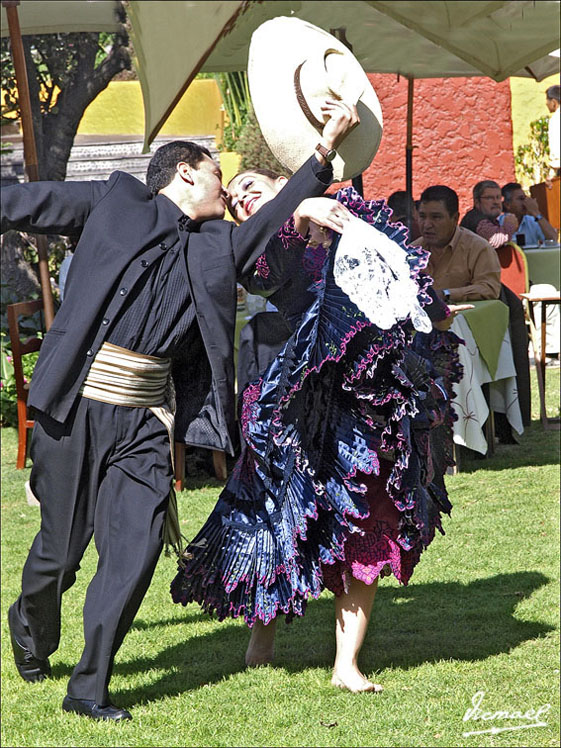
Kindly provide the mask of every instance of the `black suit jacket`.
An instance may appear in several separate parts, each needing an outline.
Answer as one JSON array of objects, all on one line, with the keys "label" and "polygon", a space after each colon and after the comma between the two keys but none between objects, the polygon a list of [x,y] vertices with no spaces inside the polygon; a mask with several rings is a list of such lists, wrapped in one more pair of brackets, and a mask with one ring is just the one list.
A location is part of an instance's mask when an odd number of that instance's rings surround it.
[{"label": "black suit jacket", "polygon": [[154,198],[143,183],[124,172],[114,172],[107,181],[75,182],[39,182],[10,186],[3,190],[1,229],[80,236],[71,265],[72,278],[51,329],[46,334],[34,373],[28,401],[29,405],[63,424],[68,418],[93,359],[106,338],[111,323],[147,267],[162,252],[174,247],[184,254],[185,281],[189,286],[198,325],[189,331],[190,344],[183,359],[172,362],[177,397],[176,438],[197,445],[233,451],[234,425],[234,388],[233,351],[236,304],[236,276],[245,274],[264,249],[267,242],[304,198],[323,194],[333,173],[312,156],[290,180],[277,197],[241,226],[218,219],[201,224],[198,232],[191,231],[186,221],[169,221],[169,211],[162,210],[163,195]]}]

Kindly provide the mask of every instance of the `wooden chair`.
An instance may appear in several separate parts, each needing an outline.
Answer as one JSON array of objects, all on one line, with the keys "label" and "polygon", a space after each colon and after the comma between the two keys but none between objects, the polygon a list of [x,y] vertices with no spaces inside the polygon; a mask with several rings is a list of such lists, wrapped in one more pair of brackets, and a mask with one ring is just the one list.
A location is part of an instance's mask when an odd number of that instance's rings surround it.
[{"label": "wooden chair", "polygon": [[527,293],[529,289],[529,277],[527,259],[523,251],[518,245],[513,242],[509,242],[496,250],[501,267],[501,274],[500,278],[501,282],[511,290],[520,298],[522,294]]},{"label": "wooden chair", "polygon": [[[561,302],[560,293],[553,296],[538,296],[527,293],[522,296],[533,351],[540,402],[540,419],[545,430],[552,429],[560,430],[560,419],[547,417],[545,397],[546,381],[546,322],[547,306],[551,304],[559,306]],[[535,318],[534,306],[537,302],[541,305],[540,334],[540,341],[538,344],[538,336]]]},{"label": "wooden chair", "polygon": [[22,357],[27,354],[38,351],[41,346],[42,340],[35,336],[26,338],[24,333],[20,332],[20,318],[32,316],[43,309],[43,303],[41,299],[12,304],[7,306],[7,313],[16,387],[18,424],[18,450],[16,464],[17,469],[25,468],[28,451],[28,431],[33,428],[34,422],[28,415],[27,402],[29,384],[24,381]]}]

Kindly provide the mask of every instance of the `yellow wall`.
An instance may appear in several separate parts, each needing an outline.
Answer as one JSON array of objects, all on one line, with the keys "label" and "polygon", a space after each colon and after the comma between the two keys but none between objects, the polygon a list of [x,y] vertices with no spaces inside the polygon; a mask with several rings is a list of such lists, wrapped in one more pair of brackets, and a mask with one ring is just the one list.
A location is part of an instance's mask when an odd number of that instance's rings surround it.
[{"label": "yellow wall", "polygon": [[514,77],[510,79],[513,132],[513,149],[516,154],[518,146],[529,142],[530,131],[529,123],[541,117],[549,115],[545,102],[545,92],[551,85],[559,85],[560,81],[558,74],[549,77],[538,83],[532,79]]},{"label": "yellow wall", "polygon": [[[136,81],[112,81],[96,98],[85,111],[78,129],[78,135],[144,135],[144,113],[140,83]],[[215,135],[217,142],[221,142],[224,115],[220,93],[216,82],[212,79],[202,79],[193,81],[160,131],[160,135]]]}]

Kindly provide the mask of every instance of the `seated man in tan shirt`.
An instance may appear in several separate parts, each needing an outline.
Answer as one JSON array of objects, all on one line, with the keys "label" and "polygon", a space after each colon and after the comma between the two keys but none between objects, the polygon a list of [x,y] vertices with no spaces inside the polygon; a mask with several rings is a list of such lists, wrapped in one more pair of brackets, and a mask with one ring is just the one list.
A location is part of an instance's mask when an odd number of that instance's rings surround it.
[{"label": "seated man in tan shirt", "polygon": [[458,225],[458,197],[455,191],[446,186],[439,185],[427,188],[421,195],[418,217],[421,236],[411,244],[421,246],[430,252],[430,259],[426,271],[434,280],[434,288],[441,293],[446,302],[457,302],[488,299],[498,299],[500,292],[500,265],[495,251],[486,240],[469,230]]},{"label": "seated man in tan shirt", "polygon": [[[419,227],[423,235],[412,244],[422,246],[431,253],[426,272],[434,279],[434,287],[443,297],[445,301],[456,302],[501,298],[509,307],[509,323],[520,405],[524,424],[530,424],[529,368],[523,308],[519,298],[505,287],[501,289],[499,260],[496,252],[486,240],[468,229],[458,225],[458,198],[455,191],[445,186],[431,186],[422,193],[418,213]],[[514,443],[517,439],[503,413],[495,413],[495,428],[500,441],[504,443]]]}]

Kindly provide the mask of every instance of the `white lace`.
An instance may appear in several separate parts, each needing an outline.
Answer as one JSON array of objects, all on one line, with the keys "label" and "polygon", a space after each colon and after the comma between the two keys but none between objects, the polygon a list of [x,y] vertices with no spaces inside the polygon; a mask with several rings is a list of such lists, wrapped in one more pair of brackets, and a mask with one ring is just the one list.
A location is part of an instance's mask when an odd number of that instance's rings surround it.
[{"label": "white lace", "polygon": [[334,264],[334,279],[337,284],[366,316],[374,324],[382,329],[389,329],[397,322],[410,318],[415,329],[424,333],[432,331],[432,324],[428,316],[421,306],[418,299],[419,287],[411,275],[411,270],[406,258],[406,253],[398,244],[376,228],[352,215],[346,224],[337,248]]}]

